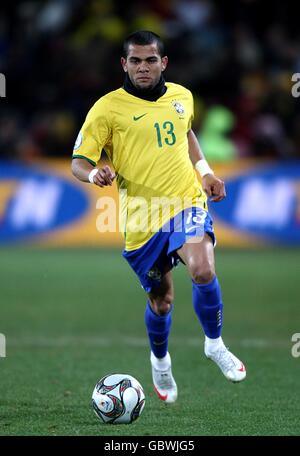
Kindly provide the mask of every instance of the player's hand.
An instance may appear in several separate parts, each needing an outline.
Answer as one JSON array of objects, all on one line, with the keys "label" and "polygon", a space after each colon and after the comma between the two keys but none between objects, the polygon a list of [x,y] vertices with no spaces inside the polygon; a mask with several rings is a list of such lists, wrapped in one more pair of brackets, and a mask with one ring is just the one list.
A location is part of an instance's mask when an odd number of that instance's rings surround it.
[{"label": "player's hand", "polygon": [[106,165],[105,167],[99,169],[97,173],[94,177],[94,183],[99,186],[102,187],[107,186],[107,185],[111,186],[116,176],[114,172],[110,169],[110,167]]},{"label": "player's hand", "polygon": [[202,186],[210,201],[217,202],[222,201],[226,196],[226,194],[225,185],[223,181],[212,174],[206,174],[202,179]]}]

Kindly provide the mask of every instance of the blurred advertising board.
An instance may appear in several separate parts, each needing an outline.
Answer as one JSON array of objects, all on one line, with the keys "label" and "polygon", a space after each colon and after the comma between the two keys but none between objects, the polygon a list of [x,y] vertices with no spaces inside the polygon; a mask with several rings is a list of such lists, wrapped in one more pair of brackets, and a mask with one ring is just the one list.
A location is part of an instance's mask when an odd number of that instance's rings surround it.
[{"label": "blurred advertising board", "polygon": [[[0,161],[0,245],[29,244],[58,247],[77,246],[123,246],[123,239],[118,227],[118,216],[119,200],[116,185],[101,189],[95,186],[77,181],[71,174],[69,161],[55,161],[45,160],[29,165],[14,162]],[[216,233],[219,246],[234,247],[246,247],[268,245],[300,245],[300,162],[282,163],[260,163],[252,161],[237,161],[221,165],[213,165],[216,174],[226,181],[227,198],[220,203],[209,203],[209,210],[214,220]],[[116,216],[115,222],[105,221],[107,204],[113,204]],[[98,230],[100,218],[102,229]]]}]

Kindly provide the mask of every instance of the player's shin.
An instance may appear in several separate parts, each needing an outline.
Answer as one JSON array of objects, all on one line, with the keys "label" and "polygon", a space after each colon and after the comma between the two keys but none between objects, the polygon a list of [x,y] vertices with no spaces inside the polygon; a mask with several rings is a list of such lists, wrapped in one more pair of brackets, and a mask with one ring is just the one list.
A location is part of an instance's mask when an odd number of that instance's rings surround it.
[{"label": "player's shin", "polygon": [[161,316],[157,315],[152,309],[148,301],[145,312],[145,323],[149,339],[151,350],[155,357],[160,359],[165,357],[167,353],[168,349],[168,338],[171,326],[172,320],[171,315],[172,309],[165,315]]},{"label": "player's shin", "polygon": [[207,284],[200,284],[193,282],[193,303],[194,309],[203,328],[205,335],[210,339],[217,339],[221,337],[222,323],[223,306],[220,287],[217,277],[215,276],[211,282]]},{"label": "player's shin", "polygon": [[145,313],[145,320],[151,348],[151,356],[150,356],[152,371],[152,378],[155,390],[160,400],[164,401],[166,403],[173,403],[176,401],[178,393],[176,383],[172,374],[171,359],[168,349],[168,340],[171,324],[171,310],[166,315],[160,316],[153,312],[148,301]]}]

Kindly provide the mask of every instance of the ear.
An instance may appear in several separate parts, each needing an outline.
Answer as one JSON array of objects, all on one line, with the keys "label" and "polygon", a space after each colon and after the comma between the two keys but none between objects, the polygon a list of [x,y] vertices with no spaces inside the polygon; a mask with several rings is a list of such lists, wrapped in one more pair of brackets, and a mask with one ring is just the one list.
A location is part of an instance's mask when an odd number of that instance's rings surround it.
[{"label": "ear", "polygon": [[166,68],[168,63],[168,58],[169,57],[166,56],[162,57],[162,70],[163,72]]},{"label": "ear", "polygon": [[127,72],[127,62],[125,58],[123,57],[121,57],[121,64],[123,68],[124,72]]}]

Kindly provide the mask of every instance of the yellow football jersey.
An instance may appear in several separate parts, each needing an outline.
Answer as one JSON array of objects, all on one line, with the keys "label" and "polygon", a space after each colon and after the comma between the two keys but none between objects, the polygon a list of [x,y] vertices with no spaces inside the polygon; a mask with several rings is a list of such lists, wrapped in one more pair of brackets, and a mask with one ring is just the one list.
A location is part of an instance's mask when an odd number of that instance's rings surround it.
[{"label": "yellow football jersey", "polygon": [[166,82],[167,90],[156,102],[141,99],[128,93],[122,88],[111,92],[100,98],[90,110],[76,141],[73,156],[75,158],[86,158],[96,167],[104,148],[116,172],[118,188],[121,196],[121,224],[125,237],[125,250],[134,250],[142,246],[172,217],[187,207],[196,206],[206,209],[206,196],[199,183],[194,169],[189,157],[187,133],[190,129],[193,116],[193,98],[191,92],[180,85]]}]

